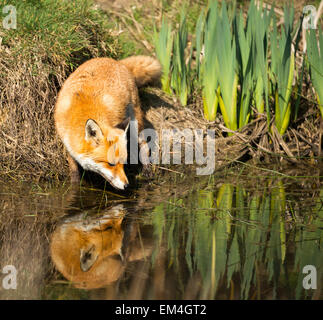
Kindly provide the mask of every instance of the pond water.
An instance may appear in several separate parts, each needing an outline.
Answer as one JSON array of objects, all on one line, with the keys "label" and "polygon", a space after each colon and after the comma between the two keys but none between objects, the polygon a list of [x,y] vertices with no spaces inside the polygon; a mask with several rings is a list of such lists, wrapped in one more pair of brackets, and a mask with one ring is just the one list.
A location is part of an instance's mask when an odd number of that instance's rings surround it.
[{"label": "pond water", "polygon": [[[254,171],[245,166],[239,170],[220,173],[211,177],[202,178],[183,176],[174,172],[165,174],[152,182],[142,181],[137,187],[125,194],[115,194],[112,189],[86,186],[72,189],[67,184],[59,187],[46,184],[10,184],[0,182],[0,272],[7,265],[13,265],[16,270],[17,289],[4,289],[7,273],[0,273],[0,299],[322,299],[323,269],[323,196],[322,175],[319,169],[304,177],[304,170],[277,172],[266,169]],[[303,273],[304,266],[313,266],[309,273]],[[313,286],[308,289],[304,288],[304,283]]]}]

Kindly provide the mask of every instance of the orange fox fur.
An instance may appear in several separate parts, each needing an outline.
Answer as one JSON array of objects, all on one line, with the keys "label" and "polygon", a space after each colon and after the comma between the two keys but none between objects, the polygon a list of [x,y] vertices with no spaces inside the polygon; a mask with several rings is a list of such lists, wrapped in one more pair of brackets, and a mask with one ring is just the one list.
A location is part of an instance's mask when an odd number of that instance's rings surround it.
[{"label": "orange fox fur", "polygon": [[138,88],[159,79],[161,74],[161,66],[156,59],[146,56],[134,56],[118,61],[108,58],[97,58],[87,61],[74,71],[65,82],[58,96],[54,114],[56,129],[69,154],[68,160],[73,181],[79,181],[77,166],[78,162],[84,169],[93,171],[101,175],[116,188],[123,189],[129,184],[124,171],[124,164],[127,158],[127,129],[130,120],[137,120],[139,132],[143,129],[143,114],[140,107]]},{"label": "orange fox fur", "polygon": [[123,218],[102,219],[98,225],[91,225],[83,226],[84,222],[76,223],[73,222],[64,224],[56,229],[52,236],[50,247],[51,255],[53,261],[57,269],[63,274],[65,278],[73,282],[75,286],[88,289],[95,288],[106,285],[118,279],[123,271],[122,265],[121,244],[122,246],[123,232],[121,226]]},{"label": "orange fox fur", "polygon": [[128,262],[139,260],[149,256],[152,252],[153,244],[149,241],[145,240],[143,245],[143,239],[135,237],[138,231],[136,227],[131,228],[130,234],[125,238],[125,232],[123,226],[125,212],[122,205],[118,205],[109,210],[106,215],[97,219],[86,219],[77,217],[66,218],[66,220],[56,228],[52,235],[50,243],[50,252],[52,260],[55,266],[63,275],[67,279],[72,282],[75,287],[90,289],[102,287],[112,283],[121,277]]}]

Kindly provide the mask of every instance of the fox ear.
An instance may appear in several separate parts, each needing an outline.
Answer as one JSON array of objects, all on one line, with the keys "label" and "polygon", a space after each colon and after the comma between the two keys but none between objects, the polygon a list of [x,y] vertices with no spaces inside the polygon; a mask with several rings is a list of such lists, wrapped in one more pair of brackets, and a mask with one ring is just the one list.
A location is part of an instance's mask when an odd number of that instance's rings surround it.
[{"label": "fox ear", "polygon": [[127,118],[117,125],[116,124],[116,128],[123,130],[124,130],[126,133],[129,127],[130,121],[130,117]]},{"label": "fox ear", "polygon": [[83,248],[80,249],[80,267],[83,272],[87,272],[93,265],[96,260],[97,260],[98,256],[95,251],[95,246],[93,245],[91,246],[90,246]]},{"label": "fox ear", "polygon": [[97,123],[92,119],[88,119],[85,126],[85,139],[86,141],[90,141],[92,140],[96,142],[100,141],[103,138],[103,134],[101,129]]}]

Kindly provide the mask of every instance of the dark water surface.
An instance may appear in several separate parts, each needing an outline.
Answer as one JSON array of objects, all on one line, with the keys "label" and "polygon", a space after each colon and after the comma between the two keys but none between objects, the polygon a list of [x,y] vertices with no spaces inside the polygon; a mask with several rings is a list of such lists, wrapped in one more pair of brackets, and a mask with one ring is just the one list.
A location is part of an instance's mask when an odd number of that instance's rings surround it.
[{"label": "dark water surface", "polygon": [[[6,274],[0,273],[0,299],[7,299],[322,299],[323,265],[323,190],[321,173],[304,176],[304,172],[277,174],[268,170],[252,173],[248,167],[236,173],[225,174],[221,177],[183,177],[175,173],[167,175],[152,183],[142,182],[140,186],[127,194],[115,194],[109,191],[87,187],[72,190],[67,186],[56,187],[45,185],[0,183],[0,272],[7,265],[13,265],[17,271],[17,289],[3,289]],[[309,265],[316,270],[316,279],[308,280],[317,289],[304,289],[303,280],[307,275],[302,268]]]}]

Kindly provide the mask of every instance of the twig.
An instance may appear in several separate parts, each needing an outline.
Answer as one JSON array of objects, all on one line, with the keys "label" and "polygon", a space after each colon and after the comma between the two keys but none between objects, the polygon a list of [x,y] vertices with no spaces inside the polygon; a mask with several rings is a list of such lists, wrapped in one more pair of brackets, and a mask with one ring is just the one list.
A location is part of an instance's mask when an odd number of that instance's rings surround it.
[{"label": "twig", "polygon": [[298,161],[294,158],[296,157],[292,154],[287,145],[283,140],[276,127],[276,126],[273,125],[272,128],[273,128],[273,132],[275,135],[279,143],[282,147],[286,153],[289,157],[287,159],[294,163],[295,163]]},{"label": "twig", "polygon": [[168,171],[179,174],[183,175],[184,173],[179,172],[171,169],[159,166],[156,166],[157,168]]}]

